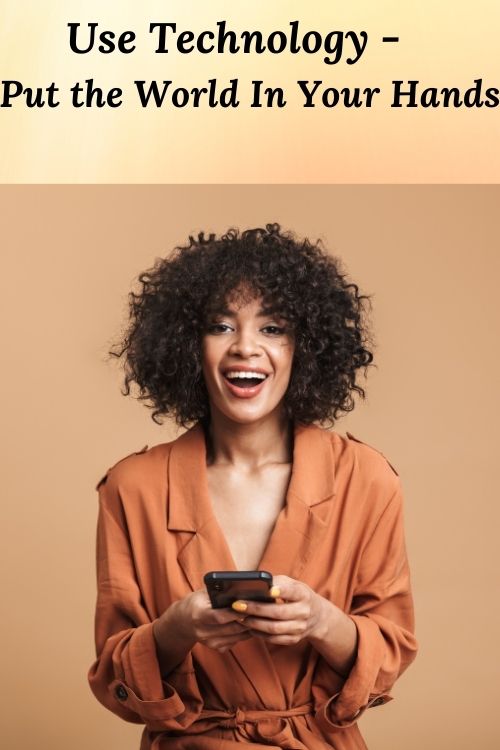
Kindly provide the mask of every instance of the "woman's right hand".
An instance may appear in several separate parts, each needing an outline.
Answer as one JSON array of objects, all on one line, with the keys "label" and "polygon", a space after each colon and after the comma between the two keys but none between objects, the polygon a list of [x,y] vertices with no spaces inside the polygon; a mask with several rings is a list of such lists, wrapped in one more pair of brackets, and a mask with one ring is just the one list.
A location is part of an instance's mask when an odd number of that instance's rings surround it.
[{"label": "woman's right hand", "polygon": [[223,652],[240,641],[253,637],[244,624],[245,617],[229,608],[213,609],[207,591],[199,590],[187,596],[178,602],[178,621],[184,633],[189,634],[193,641],[200,643],[210,648]]},{"label": "woman's right hand", "polygon": [[163,652],[168,644],[176,643],[183,646],[183,650],[189,651],[196,642],[223,653],[236,643],[253,637],[244,624],[245,617],[229,608],[213,609],[207,591],[200,590],[192,593],[172,604],[155,623],[154,632],[157,643]]}]

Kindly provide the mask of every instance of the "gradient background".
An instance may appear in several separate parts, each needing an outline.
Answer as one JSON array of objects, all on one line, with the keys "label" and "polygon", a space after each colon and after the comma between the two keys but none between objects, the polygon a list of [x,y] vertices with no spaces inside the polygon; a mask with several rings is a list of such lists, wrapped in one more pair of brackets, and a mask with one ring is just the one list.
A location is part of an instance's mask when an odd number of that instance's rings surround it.
[{"label": "gradient background", "polygon": [[395,701],[366,713],[359,724],[371,750],[497,749],[500,738],[497,717],[499,612],[496,550],[498,546],[498,351],[495,327],[498,313],[498,187],[338,186],[3,186],[0,191],[3,212],[2,356],[6,383],[2,391],[4,483],[2,558],[2,743],[11,750],[35,747],[53,750],[138,750],[141,727],[121,721],[94,700],[85,678],[94,657],[95,549],[97,494],[93,488],[109,466],[133,451],[172,439],[178,433],[169,423],[157,427],[144,405],[120,395],[121,376],[115,362],[105,363],[106,352],[126,319],[127,295],[139,273],[199,229],[220,233],[233,224],[242,229],[276,221],[312,239],[322,238],[328,250],[342,257],[347,271],[365,293],[372,294],[377,368],[369,368],[368,399],[335,425],[382,450],[399,471],[405,491],[405,517],[421,653],[393,689]]},{"label": "gradient background", "polygon": [[[28,110],[23,106],[0,110],[0,182],[199,183],[381,183],[414,182],[468,183],[500,181],[499,109],[390,109],[392,80],[420,79],[422,86],[469,88],[476,78],[483,78],[485,85],[500,88],[500,57],[498,53],[499,0],[424,0],[409,4],[397,0],[317,1],[304,4],[301,0],[254,0],[250,3],[199,0],[131,2],[112,0],[46,0],[42,3],[3,1],[0,13],[0,79],[14,78],[27,86],[45,86],[54,81],[66,91],[76,82],[91,78],[104,87],[121,86],[125,92],[125,104],[117,110],[75,110],[66,102],[57,109]],[[234,31],[287,29],[290,21],[298,18],[302,30],[367,30],[370,38],[364,55],[356,65],[325,65],[321,55],[178,55],[156,55],[148,33],[149,21],[177,21],[179,28],[210,30],[223,18]],[[289,105],[283,109],[251,109],[242,105],[235,109],[140,109],[133,85],[134,79],[170,79],[186,87],[205,85],[213,76],[223,82],[239,77],[242,94],[253,78],[263,79],[271,86],[282,85],[289,93]],[[383,92],[372,109],[304,109],[295,82],[300,79],[324,81],[333,86],[379,86]],[[136,31],[139,46],[131,55],[74,54],[69,49],[67,22],[99,21],[103,29]],[[381,44],[382,35],[400,35],[400,44]]]}]

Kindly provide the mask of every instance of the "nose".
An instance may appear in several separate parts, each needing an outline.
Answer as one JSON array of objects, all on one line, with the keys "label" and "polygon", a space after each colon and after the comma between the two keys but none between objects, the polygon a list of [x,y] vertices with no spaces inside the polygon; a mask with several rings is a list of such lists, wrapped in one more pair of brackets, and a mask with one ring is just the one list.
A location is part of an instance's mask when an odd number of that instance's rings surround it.
[{"label": "nose", "polygon": [[229,353],[235,355],[239,355],[243,357],[248,358],[257,354],[260,354],[260,347],[256,338],[255,332],[249,329],[241,329],[235,332],[233,340],[231,344]]}]

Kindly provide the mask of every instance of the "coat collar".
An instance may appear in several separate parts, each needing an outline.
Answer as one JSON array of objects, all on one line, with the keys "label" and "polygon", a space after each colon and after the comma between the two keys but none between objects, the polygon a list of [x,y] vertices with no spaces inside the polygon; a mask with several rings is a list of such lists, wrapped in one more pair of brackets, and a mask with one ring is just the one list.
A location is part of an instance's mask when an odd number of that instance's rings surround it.
[{"label": "coat collar", "polygon": [[[279,515],[260,564],[260,569],[267,569],[272,573],[298,577],[307,564],[326,527],[334,491],[335,468],[331,434],[315,425],[305,425],[294,423],[293,465],[284,508]],[[194,590],[203,587],[203,574],[209,570],[235,569],[228,546],[216,521],[209,495],[206,465],[206,445],[203,427],[198,423],[172,443],[168,467],[169,493],[167,526],[170,531],[195,532],[179,554],[178,560]]]}]

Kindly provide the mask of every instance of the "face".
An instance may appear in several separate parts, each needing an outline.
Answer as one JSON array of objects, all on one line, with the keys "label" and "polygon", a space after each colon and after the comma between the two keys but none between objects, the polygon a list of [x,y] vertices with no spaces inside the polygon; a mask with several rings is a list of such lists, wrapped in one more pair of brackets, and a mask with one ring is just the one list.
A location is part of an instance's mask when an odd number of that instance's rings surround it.
[{"label": "face", "polygon": [[293,337],[286,327],[286,322],[276,314],[267,314],[262,308],[262,300],[258,298],[239,305],[229,304],[226,310],[221,311],[209,320],[202,341],[202,364],[204,377],[209,395],[212,416],[219,411],[228,418],[239,423],[250,423],[271,415],[281,413],[282,402],[289,383],[294,350]]}]

